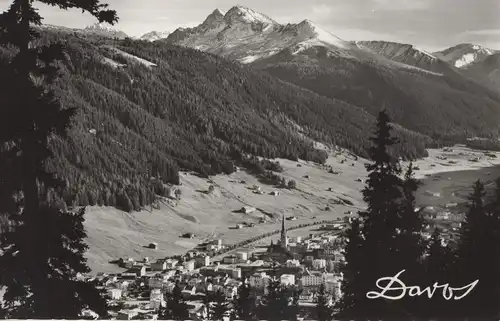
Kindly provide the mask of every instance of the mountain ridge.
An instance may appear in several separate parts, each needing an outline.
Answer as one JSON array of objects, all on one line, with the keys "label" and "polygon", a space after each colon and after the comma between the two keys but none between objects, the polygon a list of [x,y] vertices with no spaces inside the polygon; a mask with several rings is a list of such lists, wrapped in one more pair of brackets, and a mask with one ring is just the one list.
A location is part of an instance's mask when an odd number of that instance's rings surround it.
[{"label": "mountain ridge", "polygon": [[[184,46],[211,53],[261,69],[284,81],[306,88],[325,97],[341,100],[365,109],[375,116],[381,108],[388,108],[394,116],[394,121],[404,127],[439,139],[447,137],[455,141],[458,136],[462,142],[473,132],[497,137],[500,131],[500,125],[494,120],[500,117],[500,93],[467,75],[461,70],[444,62],[433,54],[411,45],[386,42],[351,42],[345,41],[323,30],[309,20],[294,24],[281,25],[266,16],[262,23],[267,23],[266,27],[254,27],[255,23],[240,19],[232,24],[226,24],[226,18],[219,18],[215,28],[207,28],[201,24],[196,27],[179,30],[159,42]],[[237,13],[239,8],[229,10]],[[442,116],[433,118],[437,113]],[[467,120],[461,115],[468,115]]]}]

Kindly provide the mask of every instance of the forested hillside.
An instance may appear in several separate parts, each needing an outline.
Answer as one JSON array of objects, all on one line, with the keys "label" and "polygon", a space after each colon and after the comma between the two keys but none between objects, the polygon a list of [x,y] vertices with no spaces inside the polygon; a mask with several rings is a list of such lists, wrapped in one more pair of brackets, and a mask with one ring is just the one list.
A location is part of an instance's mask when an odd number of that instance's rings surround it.
[{"label": "forested hillside", "polygon": [[[162,182],[177,184],[179,179],[178,169],[193,170],[204,175],[234,171],[234,161],[242,154],[252,154],[272,158],[304,159],[323,162],[327,155],[313,148],[312,139],[345,147],[365,157],[374,117],[361,109],[340,101],[327,98],[278,80],[266,74],[196,50],[126,39],[119,41],[52,30],[43,32],[42,42],[61,40],[66,44],[66,60],[61,64],[63,76],[57,83],[57,91],[65,107],[75,107],[79,110],[67,140],[53,139],[52,144],[56,156],[48,167],[66,180],[72,193],[67,193],[67,203],[83,205],[104,204],[127,210],[138,209],[152,202],[155,194],[164,192]],[[431,141],[428,137],[403,129],[398,129],[402,142],[395,152],[404,157],[420,157],[426,154],[425,145]],[[122,52],[142,58],[157,65],[146,64]],[[10,53],[5,48],[1,50],[4,64]]]},{"label": "forested hillside", "polygon": [[278,55],[253,63],[254,66],[260,68],[281,79],[311,90],[323,96],[339,99],[364,109],[374,115],[383,107],[389,109],[393,121],[407,128],[430,136],[434,139],[456,143],[465,143],[467,137],[498,137],[500,133],[500,94],[456,72],[450,72],[443,74],[433,73],[411,67],[403,68],[390,68],[380,63],[335,57],[324,57],[314,54],[300,56],[284,52]]}]

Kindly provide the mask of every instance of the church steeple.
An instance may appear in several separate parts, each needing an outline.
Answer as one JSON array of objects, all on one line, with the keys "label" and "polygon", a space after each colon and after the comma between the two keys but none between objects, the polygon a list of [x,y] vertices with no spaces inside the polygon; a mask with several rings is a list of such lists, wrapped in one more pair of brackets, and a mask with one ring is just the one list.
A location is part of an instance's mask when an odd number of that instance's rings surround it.
[{"label": "church steeple", "polygon": [[285,217],[283,213],[282,220],[282,225],[281,234],[280,243],[281,247],[286,248],[288,247],[288,240],[285,225]]}]

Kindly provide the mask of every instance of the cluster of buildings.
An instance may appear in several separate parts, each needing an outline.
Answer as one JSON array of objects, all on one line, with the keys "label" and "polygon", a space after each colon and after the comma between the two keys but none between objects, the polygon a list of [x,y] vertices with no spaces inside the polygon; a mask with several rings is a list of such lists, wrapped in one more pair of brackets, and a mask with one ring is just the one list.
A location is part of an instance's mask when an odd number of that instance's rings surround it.
[{"label": "cluster of buildings", "polygon": [[[284,286],[295,286],[302,290],[301,300],[313,302],[317,291],[321,285],[337,299],[341,296],[340,285],[342,281],[342,275],[339,271],[344,262],[344,256],[341,249],[341,238],[327,232],[322,235],[288,238],[283,217],[281,236],[278,244],[271,244],[264,253],[251,253],[240,251],[224,257],[221,261],[215,262],[204,251],[190,251],[183,256],[162,259],[150,262],[148,258],[138,261],[131,258],[120,259],[119,264],[128,270],[124,273],[114,274],[101,274],[91,278],[107,291],[107,297],[112,308],[111,315],[121,320],[140,319],[156,319],[158,307],[165,304],[165,294],[172,293],[176,285],[180,287],[182,295],[190,307],[191,319],[197,319],[204,308],[202,302],[205,295],[221,290],[229,301],[238,296],[238,288],[242,282],[247,282],[258,296],[264,295],[271,278],[278,278]],[[207,252],[214,252],[224,247],[219,239],[206,247]]]}]

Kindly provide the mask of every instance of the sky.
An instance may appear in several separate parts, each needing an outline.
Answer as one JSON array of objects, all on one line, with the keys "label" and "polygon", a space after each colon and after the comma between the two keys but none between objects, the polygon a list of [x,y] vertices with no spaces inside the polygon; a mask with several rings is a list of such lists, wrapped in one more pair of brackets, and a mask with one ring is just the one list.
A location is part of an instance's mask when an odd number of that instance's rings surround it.
[{"label": "sky", "polygon": [[[226,11],[236,5],[241,5],[267,15],[280,23],[295,23],[308,19],[335,35],[345,40],[381,40],[408,43],[429,51],[436,51],[464,42],[477,44],[494,49],[500,49],[500,0],[278,0],[106,0],[111,9],[117,10],[120,20],[116,27],[131,36],[139,36],[150,31],[172,31],[179,27],[191,27],[199,24],[216,8]],[[37,4],[45,23],[75,28],[82,28],[96,22],[94,18],[75,10],[68,12],[43,5]],[[0,11],[7,9],[12,0],[0,0]]]}]

